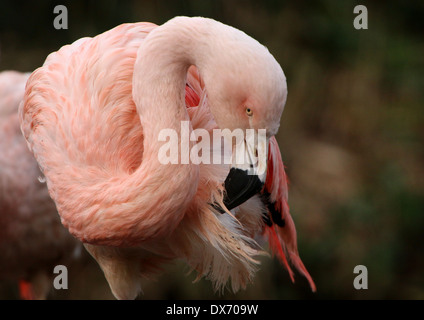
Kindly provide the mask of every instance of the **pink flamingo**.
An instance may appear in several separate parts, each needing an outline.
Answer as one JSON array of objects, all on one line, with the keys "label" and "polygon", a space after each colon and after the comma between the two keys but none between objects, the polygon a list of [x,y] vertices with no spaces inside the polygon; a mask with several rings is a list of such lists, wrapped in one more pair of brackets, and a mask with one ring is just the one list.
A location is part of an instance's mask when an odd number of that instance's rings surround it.
[{"label": "pink flamingo", "polygon": [[81,245],[61,224],[54,203],[49,196],[46,185],[38,181],[42,175],[32,153],[28,150],[26,142],[21,132],[18,114],[18,107],[24,95],[25,83],[30,75],[12,71],[5,71],[0,73],[0,231],[0,279],[19,280],[21,297],[25,299],[45,299],[53,283],[53,271],[55,266],[59,264],[66,264],[72,260],[72,255]]},{"label": "pink flamingo", "polygon": [[[286,80],[281,67],[265,47],[241,31],[210,19],[177,17],[160,26],[149,23],[124,24],[93,38],[83,38],[49,55],[43,66],[33,73],[28,82],[21,114],[22,131],[45,175],[50,194],[56,204],[63,223],[73,235],[80,239],[101,267],[115,297],[122,299],[134,299],[140,291],[140,278],[156,271],[161,263],[177,258],[184,259],[199,276],[211,279],[216,290],[223,289],[230,280],[234,293],[250,282],[258,266],[257,255],[263,252],[254,239],[259,235],[267,236],[271,247],[293,277],[289,262],[307,278],[314,292],[316,287],[298,255],[295,226],[288,210],[286,177],[278,146],[274,136],[277,132],[287,95]],[[158,136],[162,128],[170,128],[179,134],[181,121],[190,121],[191,129],[203,128],[211,133],[214,128],[266,129],[268,158],[252,167],[267,166],[266,176],[249,175],[246,168],[234,166],[229,172],[229,165],[205,164],[160,164]],[[258,149],[245,141],[248,157]]]}]

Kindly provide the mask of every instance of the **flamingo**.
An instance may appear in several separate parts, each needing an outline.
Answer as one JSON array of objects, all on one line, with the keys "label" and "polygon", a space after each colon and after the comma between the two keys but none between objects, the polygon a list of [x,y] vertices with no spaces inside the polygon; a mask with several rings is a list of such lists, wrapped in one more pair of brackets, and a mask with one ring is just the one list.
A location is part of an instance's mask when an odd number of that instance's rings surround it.
[{"label": "flamingo", "polygon": [[[62,222],[74,236],[81,240],[102,269],[116,299],[135,299],[141,291],[140,279],[157,273],[163,263],[182,258],[197,275],[211,280],[214,290],[222,292],[229,284],[234,292],[245,288],[252,280],[259,263],[258,256],[265,252],[256,241],[258,237],[267,237],[271,249],[281,261],[294,282],[293,266],[308,279],[312,290],[316,290],[315,284],[299,257],[295,225],[289,213],[287,198],[287,181],[276,136],[287,95],[286,79],[280,65],[265,47],[242,31],[209,18],[195,17],[176,17],[160,26],[150,23],[123,24],[92,38],[82,38],[49,55],[43,65],[29,77],[20,113],[22,131],[44,174],[50,194],[56,204]],[[158,136],[163,128],[169,128],[181,135],[181,121],[190,121],[190,134],[199,127],[210,133],[215,129],[266,129],[266,149],[268,157],[249,167],[236,164],[161,164]],[[245,155],[250,157],[260,148],[245,139]],[[258,167],[267,168],[262,175]]]},{"label": "flamingo", "polygon": [[26,142],[21,132],[18,114],[18,107],[23,98],[25,87],[29,74],[12,71],[2,71],[0,75],[0,231],[0,278],[19,281],[19,287],[21,298],[26,299],[45,299],[53,283],[53,271],[55,266],[61,264],[68,264],[81,249],[81,244],[62,226],[53,201],[49,196],[46,185],[38,181],[42,175],[32,153],[28,150]]}]

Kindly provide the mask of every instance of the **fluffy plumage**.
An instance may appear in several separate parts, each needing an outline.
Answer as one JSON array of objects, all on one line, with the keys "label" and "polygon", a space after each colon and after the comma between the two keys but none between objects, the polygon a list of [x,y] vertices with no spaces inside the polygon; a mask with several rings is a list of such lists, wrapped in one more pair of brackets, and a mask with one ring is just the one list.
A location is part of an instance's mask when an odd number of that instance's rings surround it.
[{"label": "fluffy plumage", "polygon": [[81,245],[61,224],[55,205],[49,196],[46,184],[40,182],[42,176],[37,163],[30,151],[20,129],[18,114],[18,107],[23,97],[25,84],[29,75],[11,71],[0,72],[0,231],[0,279],[13,279],[21,282],[20,289],[23,298],[45,299],[52,285],[54,265],[66,264],[73,259]]},{"label": "fluffy plumage", "polygon": [[[214,209],[213,203],[223,204],[223,182],[229,170],[228,165],[202,164],[161,165],[158,158],[158,134],[163,127],[179,131],[181,121],[190,120],[191,129],[204,128],[210,133],[217,128],[266,128],[273,145],[273,153],[278,147],[272,135],[276,133],[287,94],[284,74],[279,65],[265,47],[238,30],[209,19],[178,17],[159,27],[149,23],[124,24],[93,38],[84,38],[49,55],[43,67],[35,71],[29,80],[21,113],[22,129],[31,149],[44,172],[50,193],[56,204],[64,225],[83,242],[102,268],[116,298],[134,298],[140,291],[140,277],[154,273],[162,262],[182,258],[199,276],[211,279],[217,291],[230,282],[233,292],[243,288],[251,281],[258,266],[257,256],[263,252],[253,238],[267,232],[262,215],[267,209],[258,194],[230,213],[221,214]],[[294,263],[299,267],[295,235],[292,230],[276,238]],[[280,190],[286,176],[270,176],[272,201],[285,196]],[[247,118],[245,112],[247,104],[253,109],[257,117]]]}]

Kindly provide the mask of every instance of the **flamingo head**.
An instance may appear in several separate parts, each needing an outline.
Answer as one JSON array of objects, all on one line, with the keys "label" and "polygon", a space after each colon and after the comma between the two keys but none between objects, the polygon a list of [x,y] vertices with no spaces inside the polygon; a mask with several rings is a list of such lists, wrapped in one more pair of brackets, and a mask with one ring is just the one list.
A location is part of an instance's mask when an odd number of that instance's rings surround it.
[{"label": "flamingo head", "polygon": [[[261,190],[266,179],[269,139],[277,133],[280,125],[280,120],[287,98],[287,89],[286,78],[280,65],[267,49],[257,41],[236,29],[226,26],[226,36],[216,40],[218,43],[214,46],[220,48],[211,57],[204,73],[205,85],[210,109],[219,128],[229,134],[231,139],[236,137],[232,152],[232,163],[230,172],[225,182],[226,194],[223,201],[228,210],[239,205]],[[238,139],[240,132],[243,138]]]}]

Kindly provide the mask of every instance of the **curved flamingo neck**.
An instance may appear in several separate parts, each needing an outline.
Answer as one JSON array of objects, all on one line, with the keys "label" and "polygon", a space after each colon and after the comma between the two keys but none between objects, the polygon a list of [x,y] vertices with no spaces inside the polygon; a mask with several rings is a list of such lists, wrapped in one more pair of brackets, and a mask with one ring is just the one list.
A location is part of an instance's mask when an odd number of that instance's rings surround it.
[{"label": "curved flamingo neck", "polygon": [[[84,242],[97,245],[120,246],[132,246],[151,240],[166,237],[179,225],[196,193],[199,179],[199,166],[192,164],[162,164],[157,153],[162,145],[158,139],[162,129],[173,129],[178,136],[178,144],[181,145],[181,121],[190,121],[185,106],[185,87],[188,68],[193,64],[200,66],[197,54],[190,29],[178,24],[172,25],[167,23],[150,32],[138,50],[133,75],[133,97],[143,130],[143,154],[141,164],[132,174],[113,177],[95,185],[95,190],[102,190],[97,194],[91,191],[94,195],[84,213],[80,213],[78,222],[70,213],[64,219],[70,231]],[[190,124],[190,134],[192,129]]]},{"label": "curved flamingo neck", "polygon": [[[153,30],[139,48],[134,68],[133,83],[133,98],[140,117],[140,121],[143,128],[144,144],[143,158],[140,166],[132,175],[127,184],[131,184],[131,188],[138,185],[138,196],[133,201],[143,206],[142,210],[146,212],[140,216],[139,228],[144,231],[137,234],[143,240],[163,235],[172,231],[182,218],[197,190],[199,171],[198,166],[191,163],[183,165],[180,160],[177,164],[162,164],[159,158],[159,149],[163,144],[159,142],[160,132],[164,129],[170,129],[177,134],[179,147],[182,144],[181,121],[190,121],[185,104],[185,87],[188,68],[192,65],[197,65],[200,69],[203,63],[198,51],[199,46],[194,43],[196,38],[193,27],[184,23],[168,23]],[[192,128],[190,124],[189,129],[191,134]],[[193,142],[190,142],[190,150]]]},{"label": "curved flamingo neck", "polygon": [[[181,121],[188,121],[189,117],[185,109],[185,88],[187,72],[190,65],[197,65],[202,64],[199,58],[198,44],[206,40],[199,41],[192,26],[182,23],[177,18],[176,22],[172,20],[152,31],[139,48],[134,68],[133,85],[133,97],[142,123],[145,140],[144,150],[152,150],[157,148],[157,144],[149,144],[150,141],[157,140],[160,130],[167,128],[175,130],[179,133]],[[182,21],[193,21],[188,18]]]},{"label": "curved flamingo neck", "polygon": [[[151,240],[166,237],[179,225],[196,193],[199,177],[199,166],[192,164],[162,164],[158,156],[161,145],[158,140],[160,131],[164,129],[173,129],[177,133],[179,146],[181,143],[181,121],[189,120],[184,101],[187,71],[190,65],[196,65],[202,76],[202,69],[206,76],[213,71],[209,57],[210,53],[207,49],[209,26],[204,26],[195,19],[173,19],[173,20],[153,30],[142,43],[138,50],[133,75],[133,97],[143,130],[143,156],[140,166],[131,174],[100,178],[94,183],[89,180],[82,198],[65,197],[59,201],[62,220],[72,234],[84,242],[97,245],[120,246],[132,246]],[[80,185],[74,184],[76,190]]]}]

